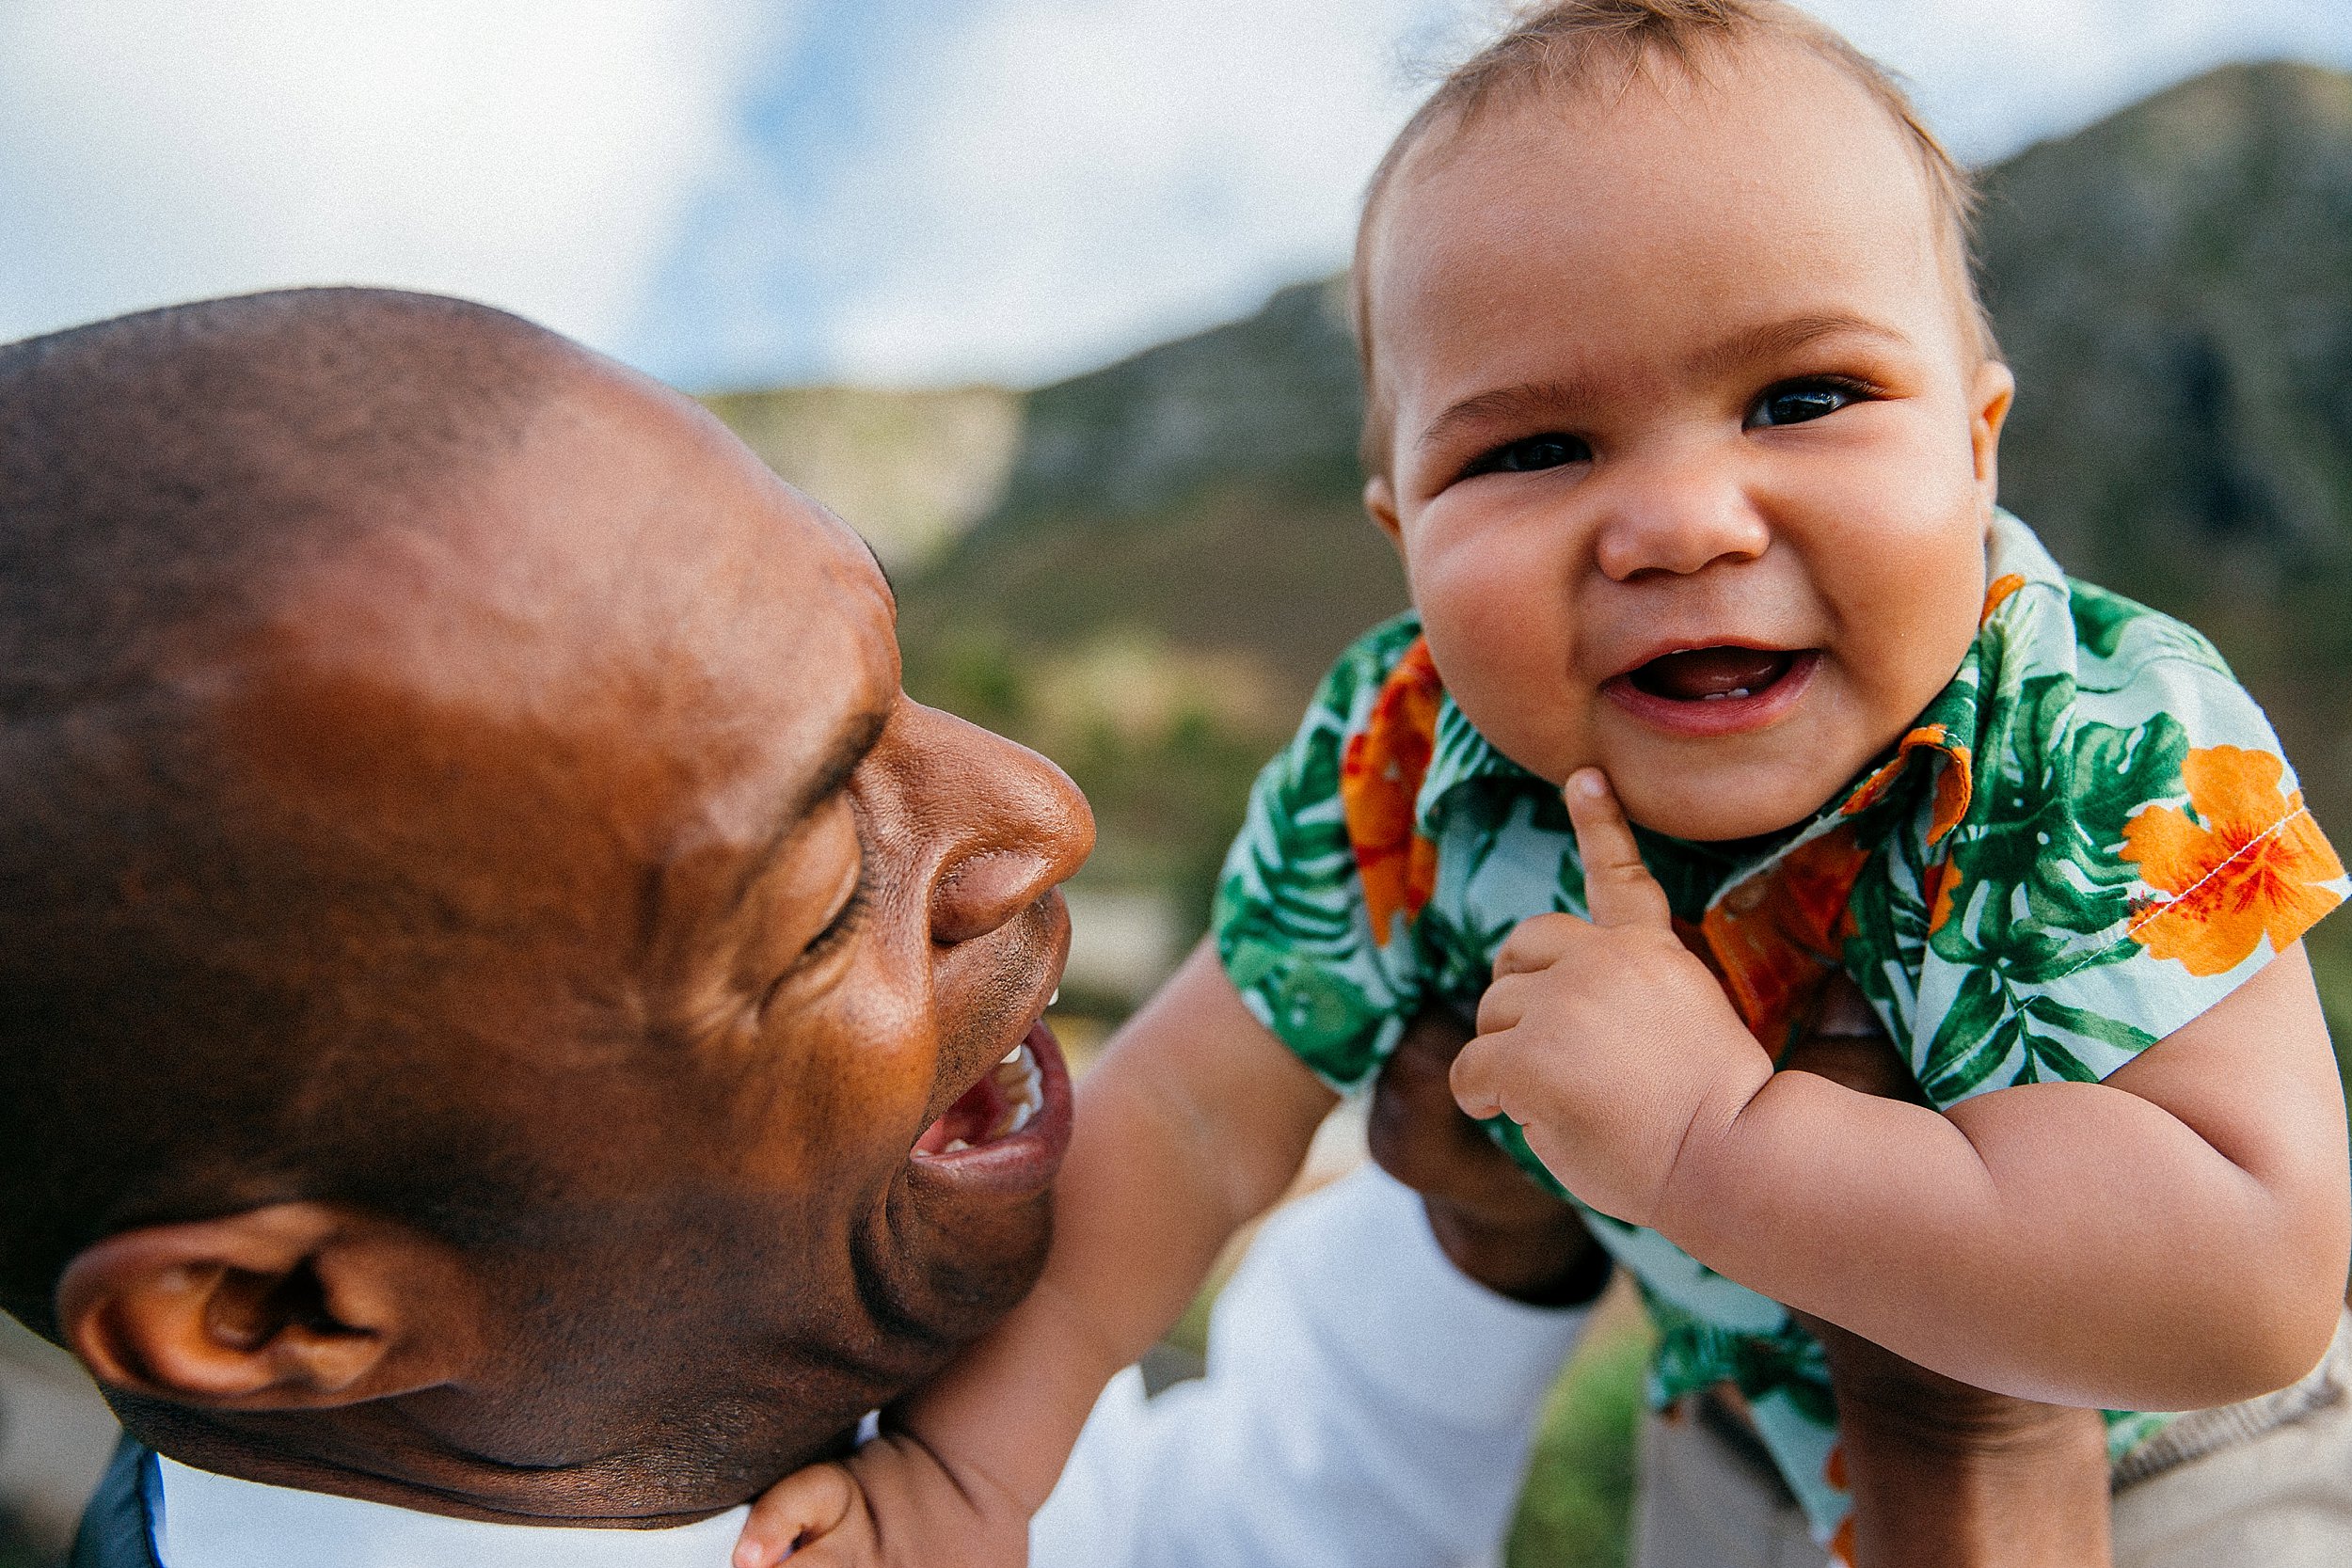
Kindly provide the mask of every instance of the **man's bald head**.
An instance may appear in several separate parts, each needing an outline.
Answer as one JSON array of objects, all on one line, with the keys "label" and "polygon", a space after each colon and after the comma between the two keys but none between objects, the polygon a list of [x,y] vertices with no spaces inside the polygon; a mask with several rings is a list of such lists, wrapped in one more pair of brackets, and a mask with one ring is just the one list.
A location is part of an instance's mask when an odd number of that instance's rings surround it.
[{"label": "man's bald head", "polygon": [[[510,449],[581,356],[559,338],[501,312],[453,300],[379,291],[321,289],[209,302],[135,315],[0,348],[0,1306],[48,1333],[57,1273],[81,1246],[125,1226],[233,1209],[296,1191],[371,1198],[431,1223],[466,1227],[465,1173],[446,1164],[465,1148],[437,1109],[373,1097],[363,1115],[329,1088],[355,1051],[380,1052],[379,1071],[409,1049],[339,982],[348,925],[373,912],[230,791],[202,713],[220,661],[265,622],[293,577],[387,530],[428,528],[437,507]],[[441,1161],[432,1193],[382,1191],[419,1158]]]}]

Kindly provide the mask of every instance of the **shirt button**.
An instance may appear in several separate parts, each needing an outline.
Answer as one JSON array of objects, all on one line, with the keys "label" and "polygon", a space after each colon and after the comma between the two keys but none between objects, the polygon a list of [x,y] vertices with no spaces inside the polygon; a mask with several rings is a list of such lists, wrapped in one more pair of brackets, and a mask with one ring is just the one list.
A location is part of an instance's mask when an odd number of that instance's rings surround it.
[{"label": "shirt button", "polygon": [[1732,889],[1724,898],[1724,906],[1734,914],[1746,914],[1754,912],[1764,901],[1767,890],[1763,879],[1753,879]]}]

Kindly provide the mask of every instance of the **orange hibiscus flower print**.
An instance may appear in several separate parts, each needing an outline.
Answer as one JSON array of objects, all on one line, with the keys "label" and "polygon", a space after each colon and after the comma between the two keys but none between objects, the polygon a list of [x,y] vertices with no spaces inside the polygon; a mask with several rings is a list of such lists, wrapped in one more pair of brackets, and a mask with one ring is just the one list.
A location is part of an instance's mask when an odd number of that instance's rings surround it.
[{"label": "orange hibiscus flower print", "polygon": [[1343,816],[1377,945],[1391,942],[1398,914],[1408,922],[1426,905],[1436,883],[1436,846],[1415,832],[1415,802],[1431,761],[1442,688],[1425,641],[1417,641],[1384,683],[1364,730],[1350,739],[1343,755],[1340,789]]},{"label": "orange hibiscus flower print", "polygon": [[1705,912],[1702,927],[1710,964],[1743,1021],[1777,1059],[1852,932],[1851,903],[1853,889],[1869,858],[1848,825],[1794,847],[1773,870],[1729,891]]},{"label": "orange hibiscus flower print", "polygon": [[2026,578],[2017,574],[2005,574],[1988,585],[1988,593],[1980,613],[1980,625],[1991,620],[1995,611],[2012,595],[2026,585]]},{"label": "orange hibiscus flower print", "polygon": [[2174,806],[2149,806],[2127,822],[2122,858],[2137,865],[2144,881],[2167,896],[2140,903],[2130,935],[2156,958],[2177,959],[2194,975],[2212,976],[2233,971],[2267,940],[2275,952],[2291,943],[2340,901],[2340,894],[2327,884],[2344,877],[2340,860],[2304,807],[2301,792],[2282,793],[2283,761],[2271,752],[2225,746],[2188,752],[2182,772],[2195,817]]}]

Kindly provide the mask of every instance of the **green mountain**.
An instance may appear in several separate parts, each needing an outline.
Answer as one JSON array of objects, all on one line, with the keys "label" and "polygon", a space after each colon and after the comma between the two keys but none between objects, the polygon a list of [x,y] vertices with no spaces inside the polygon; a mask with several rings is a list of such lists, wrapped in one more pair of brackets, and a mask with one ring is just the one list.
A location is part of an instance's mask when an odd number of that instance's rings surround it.
[{"label": "green mountain", "polygon": [[[1987,297],[2022,388],[2003,455],[2003,498],[2039,529],[2069,568],[2182,615],[2215,637],[2276,718],[2319,813],[2352,847],[2352,744],[2340,720],[2352,673],[2352,76],[2296,64],[2222,68],[1989,169],[1980,248]],[[1098,803],[1105,846],[1088,876],[1096,885],[1168,888],[1193,922],[1253,768],[1284,736],[1325,662],[1355,632],[1405,602],[1391,554],[1360,515],[1354,452],[1361,397],[1337,281],[1285,289],[1255,315],[1021,398],[1018,442],[971,524],[901,585],[911,689],[1035,743],[1067,765]]]}]

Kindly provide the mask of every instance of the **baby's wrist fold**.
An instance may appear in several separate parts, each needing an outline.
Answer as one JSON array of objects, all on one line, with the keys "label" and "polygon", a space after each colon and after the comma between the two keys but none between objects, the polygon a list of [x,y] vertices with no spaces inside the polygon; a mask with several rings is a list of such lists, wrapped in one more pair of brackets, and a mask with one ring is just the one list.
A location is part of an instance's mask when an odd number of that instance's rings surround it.
[{"label": "baby's wrist fold", "polygon": [[1753,1186],[1754,1175],[1736,1153],[1744,1118],[1773,1076],[1772,1065],[1758,1047],[1748,1060],[1737,1056],[1724,1062],[1713,1076],[1695,1094],[1682,1123],[1679,1137],[1655,1195],[1651,1216],[1645,1223],[1680,1244],[1687,1227],[1709,1218],[1720,1220],[1726,1213],[1722,1199],[1723,1177],[1726,1172],[1744,1188]]}]

